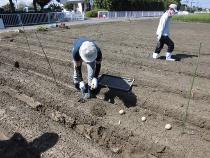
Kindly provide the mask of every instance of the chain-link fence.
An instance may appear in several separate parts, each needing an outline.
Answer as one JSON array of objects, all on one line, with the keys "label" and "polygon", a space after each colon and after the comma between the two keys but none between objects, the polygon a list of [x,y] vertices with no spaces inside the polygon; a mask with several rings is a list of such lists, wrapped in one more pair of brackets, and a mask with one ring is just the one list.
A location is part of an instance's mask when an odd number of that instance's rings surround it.
[{"label": "chain-link fence", "polygon": [[107,11],[99,11],[98,14],[98,18],[124,18],[122,17],[129,18],[133,18],[148,17],[158,17],[162,15],[163,13],[164,12],[156,11],[109,11],[111,12]]},{"label": "chain-link fence", "polygon": [[24,25],[28,25],[43,24],[48,24],[52,23],[69,21],[84,20],[84,15],[79,12],[51,12],[49,13],[29,13],[11,14],[0,14],[0,18],[3,19],[4,26],[7,27]]}]

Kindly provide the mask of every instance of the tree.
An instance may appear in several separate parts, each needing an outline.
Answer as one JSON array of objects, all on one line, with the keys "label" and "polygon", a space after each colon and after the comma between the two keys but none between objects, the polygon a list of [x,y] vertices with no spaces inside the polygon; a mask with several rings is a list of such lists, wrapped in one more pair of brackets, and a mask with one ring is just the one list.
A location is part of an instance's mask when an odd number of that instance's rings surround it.
[{"label": "tree", "polygon": [[15,12],[15,8],[14,4],[12,0],[9,0],[10,7],[10,11],[13,12]]},{"label": "tree", "polygon": [[68,2],[66,4],[65,2],[64,8],[69,11],[72,10],[73,10],[74,7],[72,3]]},{"label": "tree", "polygon": [[182,4],[179,2],[182,0],[94,0],[94,7],[98,9],[103,9],[117,11],[138,11],[142,10],[147,11],[162,11],[168,9],[168,6],[172,3],[174,3],[178,5]]},{"label": "tree", "polygon": [[33,6],[36,13],[37,9],[37,3],[41,8],[42,11],[44,7],[44,6],[48,4],[51,0],[33,0]]},{"label": "tree", "polygon": [[37,12],[37,6],[36,3],[37,5],[37,0],[33,0],[33,4],[35,12]]},{"label": "tree", "polygon": [[22,10],[27,6],[23,3],[19,3],[18,8],[18,10],[24,11]]},{"label": "tree", "polygon": [[54,4],[50,4],[48,8],[49,10],[54,12],[58,12],[62,11],[62,7],[59,5],[57,5],[53,3]]},{"label": "tree", "polygon": [[162,0],[164,1],[164,5],[165,9],[168,9],[168,6],[173,3],[174,4],[178,4],[176,5],[181,6],[181,0]]},{"label": "tree", "polygon": [[5,4],[7,5],[2,6],[2,8],[5,12],[9,12],[11,10],[10,3]]},{"label": "tree", "polygon": [[44,6],[48,4],[50,1],[51,0],[37,0],[37,4],[39,4],[41,8],[42,11],[44,7]]},{"label": "tree", "polygon": [[4,10],[1,6],[0,8],[0,13],[3,13],[4,11]]}]

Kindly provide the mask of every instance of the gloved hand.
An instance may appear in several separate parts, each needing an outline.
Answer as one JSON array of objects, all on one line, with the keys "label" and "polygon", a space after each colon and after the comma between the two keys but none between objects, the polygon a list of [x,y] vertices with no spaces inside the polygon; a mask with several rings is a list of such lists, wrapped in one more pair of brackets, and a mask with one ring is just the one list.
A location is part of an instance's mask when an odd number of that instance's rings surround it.
[{"label": "gloved hand", "polygon": [[160,35],[157,35],[157,41],[160,41],[161,37],[161,33]]},{"label": "gloved hand", "polygon": [[84,81],[81,81],[79,84],[79,86],[80,90],[85,91],[85,85]]},{"label": "gloved hand", "polygon": [[93,89],[97,89],[98,85],[98,81],[97,78],[94,77],[91,82],[91,87],[92,91]]}]

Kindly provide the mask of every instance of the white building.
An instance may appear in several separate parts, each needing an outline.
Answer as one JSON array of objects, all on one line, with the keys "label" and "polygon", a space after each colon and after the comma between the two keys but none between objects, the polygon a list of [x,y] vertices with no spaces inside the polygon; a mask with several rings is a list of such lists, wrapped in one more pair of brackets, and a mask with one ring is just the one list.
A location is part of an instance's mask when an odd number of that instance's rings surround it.
[{"label": "white building", "polygon": [[57,0],[61,3],[64,4],[68,2],[72,2],[70,3],[74,4],[74,10],[80,11],[82,14],[86,9],[86,5],[85,0]]}]

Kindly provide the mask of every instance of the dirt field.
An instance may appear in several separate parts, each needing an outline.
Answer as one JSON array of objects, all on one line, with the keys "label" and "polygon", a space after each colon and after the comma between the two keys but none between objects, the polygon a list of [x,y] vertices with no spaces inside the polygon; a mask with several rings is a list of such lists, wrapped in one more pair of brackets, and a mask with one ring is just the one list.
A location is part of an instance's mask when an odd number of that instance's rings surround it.
[{"label": "dirt field", "polygon": [[[88,157],[95,158],[117,157],[130,158],[205,158],[210,157],[210,68],[210,36],[210,24],[190,23],[172,23],[171,36],[175,43],[174,57],[180,61],[170,62],[160,59],[154,60],[150,58],[156,44],[155,32],[159,20],[141,20],[139,21],[129,21],[92,25],[83,25],[73,26],[69,29],[55,28],[45,32],[39,32],[38,35],[51,64],[57,81],[56,85],[48,64],[34,32],[28,30],[26,34],[13,32],[0,34],[0,140],[0,157],[11,157],[16,154],[23,158],[35,157],[50,158],[84,158]],[[102,48],[103,60],[101,74],[112,74],[118,76],[123,76],[135,79],[134,85],[130,93],[116,91],[106,88],[102,88],[96,98],[89,100],[85,103],[77,102],[81,94],[73,88],[72,79],[73,67],[72,67],[70,51],[74,40],[81,36],[85,36],[94,40]],[[202,41],[201,55],[192,93],[189,92],[198,56],[199,45]],[[191,94],[192,98],[189,108],[186,114],[188,99]],[[173,126],[171,130],[166,130],[165,125],[169,123]],[[117,112],[122,109],[126,111],[122,116]],[[25,35],[29,41],[31,52],[28,47]],[[144,122],[140,119],[144,116],[148,119]],[[164,57],[166,49],[164,49],[161,53]]]}]

